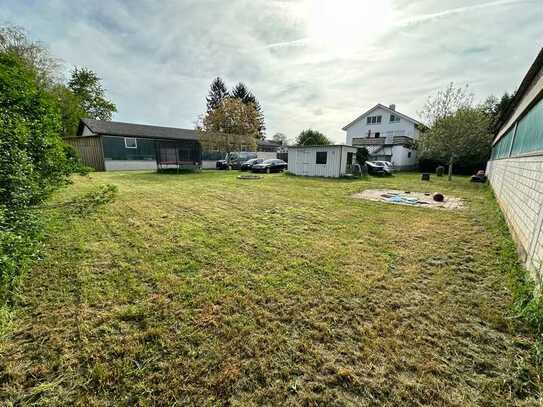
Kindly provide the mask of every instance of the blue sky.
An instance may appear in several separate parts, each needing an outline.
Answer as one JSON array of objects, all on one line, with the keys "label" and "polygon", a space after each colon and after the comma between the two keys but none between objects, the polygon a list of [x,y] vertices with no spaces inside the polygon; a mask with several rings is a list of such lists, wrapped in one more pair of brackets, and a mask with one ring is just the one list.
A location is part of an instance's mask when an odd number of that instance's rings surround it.
[{"label": "blue sky", "polygon": [[395,104],[400,112],[416,117],[427,96],[451,82],[468,83],[476,99],[513,90],[518,85],[543,44],[543,0],[314,0],[196,0],[174,1],[136,0],[83,1],[73,0],[0,0],[0,22],[23,26],[33,38],[46,44],[52,53],[63,60],[66,75],[74,65],[90,67],[103,78],[108,94],[119,108],[113,120],[192,128],[198,116],[205,111],[205,99],[211,79],[220,75],[230,87],[242,80],[257,95],[264,110],[269,136],[281,131],[293,139],[303,128],[317,128],[337,142],[344,141],[343,126],[376,103]]}]

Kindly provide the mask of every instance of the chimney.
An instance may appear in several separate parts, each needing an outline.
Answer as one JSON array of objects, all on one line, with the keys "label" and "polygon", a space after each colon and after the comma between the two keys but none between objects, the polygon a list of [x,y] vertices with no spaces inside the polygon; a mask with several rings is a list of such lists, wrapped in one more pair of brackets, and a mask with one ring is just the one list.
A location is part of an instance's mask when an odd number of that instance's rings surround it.
[{"label": "chimney", "polygon": [[396,108],[396,105],[394,104],[390,104],[389,107],[389,109],[393,110],[394,112]]}]

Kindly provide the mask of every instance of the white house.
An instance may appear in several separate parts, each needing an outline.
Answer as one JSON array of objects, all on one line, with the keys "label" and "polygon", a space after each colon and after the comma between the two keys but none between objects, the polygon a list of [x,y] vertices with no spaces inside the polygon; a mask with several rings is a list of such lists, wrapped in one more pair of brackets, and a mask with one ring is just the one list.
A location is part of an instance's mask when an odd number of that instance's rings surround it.
[{"label": "white house", "polygon": [[416,151],[413,147],[413,143],[419,135],[424,126],[422,123],[397,111],[394,104],[388,107],[378,104],[345,126],[342,130],[346,131],[346,144],[358,147],[366,147],[370,154],[370,159],[389,161],[398,169],[412,169],[416,167],[417,163]]},{"label": "white house", "polygon": [[332,177],[338,177],[352,173],[352,165],[355,163],[356,147],[341,145],[317,145],[315,146],[290,146],[288,150],[288,171],[296,175],[309,176]]}]

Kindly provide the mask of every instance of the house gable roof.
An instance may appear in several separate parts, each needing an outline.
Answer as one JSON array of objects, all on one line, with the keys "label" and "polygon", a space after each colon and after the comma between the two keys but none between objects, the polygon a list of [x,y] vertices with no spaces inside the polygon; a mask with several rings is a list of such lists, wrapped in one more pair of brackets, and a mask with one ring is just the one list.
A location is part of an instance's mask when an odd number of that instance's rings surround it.
[{"label": "house gable roof", "polygon": [[197,130],[195,130],[147,125],[108,121],[83,118],[80,122],[77,135],[82,137],[84,125],[95,135],[104,135],[121,136],[166,139],[195,140],[199,139]]},{"label": "house gable roof", "polygon": [[414,119],[395,110],[393,110],[386,106],[380,103],[379,103],[373,107],[342,128],[342,130],[346,131],[346,130],[357,122],[362,119],[375,110],[379,108],[384,109],[384,110],[396,115],[400,116],[400,117],[413,123],[420,126],[424,126],[424,124]]}]

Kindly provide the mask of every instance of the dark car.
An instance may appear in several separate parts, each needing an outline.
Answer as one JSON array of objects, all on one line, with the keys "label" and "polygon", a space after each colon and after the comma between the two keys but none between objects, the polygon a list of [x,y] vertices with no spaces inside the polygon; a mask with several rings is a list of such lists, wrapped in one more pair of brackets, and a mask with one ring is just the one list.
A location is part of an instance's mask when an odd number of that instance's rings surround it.
[{"label": "dark car", "polygon": [[387,167],[381,162],[372,161],[368,161],[367,160],[366,165],[368,169],[368,173],[371,175],[377,175],[382,176],[387,175],[391,175],[391,173],[389,172]]},{"label": "dark car", "polygon": [[278,159],[270,159],[263,162],[259,164],[255,164],[251,167],[252,172],[264,172],[268,173],[275,172],[280,172],[287,169],[288,165],[285,161]]},{"label": "dark car", "polygon": [[256,159],[251,159],[243,163],[240,167],[241,171],[246,171],[251,170],[254,165],[262,163],[265,160],[261,158],[254,158]]},{"label": "dark car", "polygon": [[251,159],[257,158],[257,154],[253,152],[232,152],[227,154],[224,160],[218,160],[216,163],[216,169],[240,169],[241,165],[247,161]]}]

